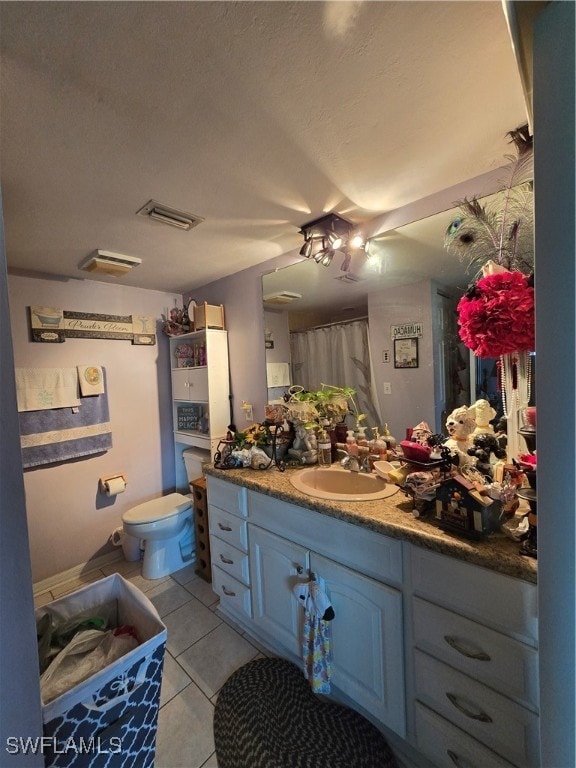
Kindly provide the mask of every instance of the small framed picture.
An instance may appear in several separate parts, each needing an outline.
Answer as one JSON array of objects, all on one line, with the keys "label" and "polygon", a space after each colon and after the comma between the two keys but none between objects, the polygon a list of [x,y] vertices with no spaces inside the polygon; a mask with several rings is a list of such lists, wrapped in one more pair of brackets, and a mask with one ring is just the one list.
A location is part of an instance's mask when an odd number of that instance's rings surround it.
[{"label": "small framed picture", "polygon": [[406,338],[404,339],[398,339],[394,340],[394,368],[418,368],[418,338]]}]

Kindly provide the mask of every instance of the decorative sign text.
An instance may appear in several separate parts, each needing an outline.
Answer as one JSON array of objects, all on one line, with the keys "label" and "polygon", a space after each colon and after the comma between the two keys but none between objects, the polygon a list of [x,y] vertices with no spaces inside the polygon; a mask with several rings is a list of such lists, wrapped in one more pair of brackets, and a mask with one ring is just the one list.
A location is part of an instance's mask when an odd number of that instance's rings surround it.
[{"label": "decorative sign text", "polygon": [[148,316],[135,315],[123,316],[68,311],[51,307],[31,306],[29,310],[32,335],[32,341],[52,343],[59,343],[64,342],[66,338],[92,338],[129,340],[138,345],[155,345],[156,337],[154,332],[155,326],[155,319]]},{"label": "decorative sign text", "polygon": [[423,324],[419,322],[408,323],[395,325],[391,325],[391,339],[414,338],[420,338],[423,334]]}]

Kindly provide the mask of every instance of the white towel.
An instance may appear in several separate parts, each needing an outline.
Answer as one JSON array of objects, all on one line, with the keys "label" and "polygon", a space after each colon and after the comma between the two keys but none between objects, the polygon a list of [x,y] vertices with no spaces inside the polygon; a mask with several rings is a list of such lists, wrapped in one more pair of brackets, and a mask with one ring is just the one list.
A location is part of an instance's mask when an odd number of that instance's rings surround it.
[{"label": "white towel", "polygon": [[15,368],[18,412],[70,407],[78,407],[80,403],[78,392],[78,380],[76,368]]},{"label": "white towel", "polygon": [[77,366],[78,378],[80,385],[81,396],[86,396],[104,394],[104,378],[101,366],[89,366],[83,365]]}]

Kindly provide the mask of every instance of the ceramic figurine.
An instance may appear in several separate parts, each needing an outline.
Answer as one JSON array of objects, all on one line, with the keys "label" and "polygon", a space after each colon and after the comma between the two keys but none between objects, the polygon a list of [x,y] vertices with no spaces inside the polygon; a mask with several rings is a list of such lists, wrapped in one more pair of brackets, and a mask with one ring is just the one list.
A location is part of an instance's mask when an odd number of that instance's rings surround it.
[{"label": "ceramic figurine", "polygon": [[486,399],[479,399],[472,405],[470,410],[474,410],[475,416],[475,428],[472,435],[489,434],[495,434],[493,426],[489,423],[496,417],[496,411]]},{"label": "ceramic figurine", "polygon": [[452,411],[446,421],[446,428],[448,433],[448,437],[444,442],[444,446],[448,447],[451,451],[458,459],[458,466],[474,463],[475,459],[466,452],[473,447],[472,434],[476,426],[475,413],[473,409],[466,406],[460,406]]}]

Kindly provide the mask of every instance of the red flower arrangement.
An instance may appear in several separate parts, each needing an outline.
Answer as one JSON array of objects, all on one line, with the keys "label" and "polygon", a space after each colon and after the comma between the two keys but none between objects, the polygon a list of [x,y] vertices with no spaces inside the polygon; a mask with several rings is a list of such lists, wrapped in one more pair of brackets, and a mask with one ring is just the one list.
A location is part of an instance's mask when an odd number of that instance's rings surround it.
[{"label": "red flower arrangement", "polygon": [[534,288],[530,286],[528,277],[520,272],[503,271],[481,278],[470,292],[459,300],[457,310],[459,315],[460,337],[466,346],[472,350],[476,356],[483,358],[494,358],[521,350],[533,350],[535,346],[535,333]]}]

